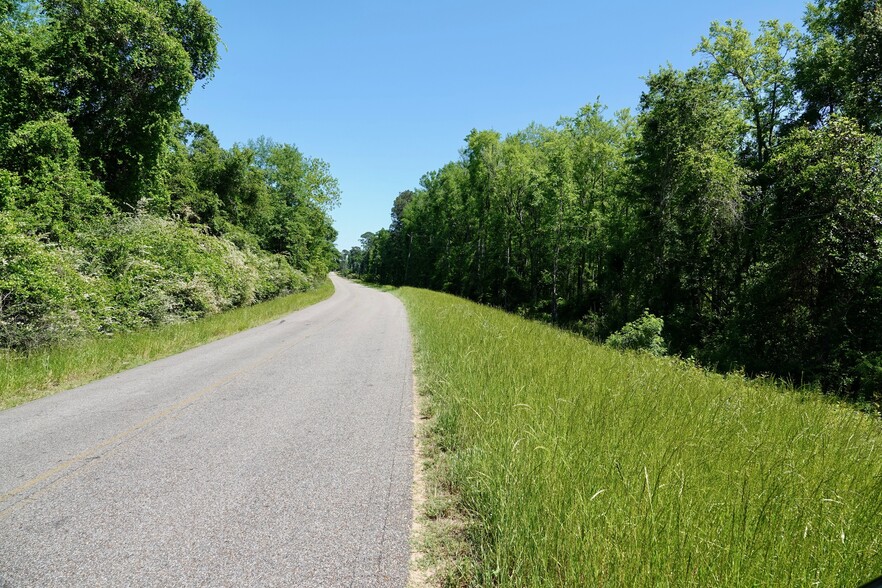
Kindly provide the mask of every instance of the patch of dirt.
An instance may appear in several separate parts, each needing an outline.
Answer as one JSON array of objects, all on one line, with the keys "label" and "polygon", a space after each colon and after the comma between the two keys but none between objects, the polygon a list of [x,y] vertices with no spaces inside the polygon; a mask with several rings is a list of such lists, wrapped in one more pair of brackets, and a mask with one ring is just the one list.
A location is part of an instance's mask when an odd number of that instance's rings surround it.
[{"label": "patch of dirt", "polygon": [[414,374],[413,399],[414,460],[410,575],[408,583],[408,588],[443,588],[467,586],[472,553],[464,534],[469,523],[458,507],[458,501],[445,482],[446,456],[433,440],[434,419],[430,407],[431,399],[421,392]]}]

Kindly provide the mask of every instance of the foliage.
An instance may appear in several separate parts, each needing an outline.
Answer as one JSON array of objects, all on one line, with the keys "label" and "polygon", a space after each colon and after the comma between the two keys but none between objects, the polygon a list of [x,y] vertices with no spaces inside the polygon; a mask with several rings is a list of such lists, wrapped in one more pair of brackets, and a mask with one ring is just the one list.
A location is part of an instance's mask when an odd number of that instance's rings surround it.
[{"label": "foliage", "polygon": [[22,233],[8,214],[0,214],[0,347],[19,348],[31,348],[100,331],[107,317],[108,284],[99,277],[85,275],[77,271],[77,252],[46,244],[35,237]]},{"label": "foliage", "polygon": [[340,202],[340,192],[337,180],[331,175],[329,165],[320,159],[306,157],[293,145],[279,144],[262,137],[256,141],[249,143],[246,149],[253,154],[255,166],[262,171],[269,193],[269,217],[263,226],[255,231],[262,236],[264,246],[271,251],[288,254],[296,266],[311,274],[324,275],[338,254],[332,244],[336,237],[329,214]]},{"label": "foliage", "polygon": [[3,217],[0,249],[3,261],[0,270],[0,347],[25,350],[84,336],[125,332],[140,328],[194,319],[282,294],[307,289],[311,283],[305,275],[291,268],[284,257],[257,250],[242,250],[226,239],[209,235],[197,228],[145,214],[111,217],[92,224],[76,234],[73,244],[61,247],[22,233],[8,216]]},{"label": "foliage", "polygon": [[795,63],[796,72],[795,81],[802,93],[805,110],[804,119],[813,124],[826,120],[832,114],[843,114],[857,120],[863,128],[879,133],[882,128],[882,3],[875,0],[820,0],[808,5],[805,20],[808,34],[801,45],[799,55]]},{"label": "foliage", "polygon": [[802,384],[820,384],[825,391],[859,400],[882,399],[878,367],[882,341],[875,317],[882,313],[882,251],[880,241],[880,68],[882,5],[877,1],[820,0],[807,8],[804,34],[791,25],[765,20],[754,35],[740,21],[714,22],[695,50],[702,62],[686,72],[664,67],[648,76],[636,118],[625,112],[608,118],[600,104],[590,104],[550,128],[534,125],[505,137],[493,131],[472,130],[466,138],[459,159],[423,176],[419,189],[401,192],[394,202],[390,228],[365,234],[360,246],[342,253],[341,270],[373,281],[433,288],[575,329],[600,340],[644,310],[665,318],[665,336],[670,352],[724,369],[743,369],[752,374],[770,374]]},{"label": "foliage", "polygon": [[828,125],[814,132],[803,127],[792,133],[772,163],[776,179],[772,187],[774,198],[769,214],[776,236],[765,243],[760,259],[750,269],[731,330],[738,341],[736,354],[741,363],[753,371],[774,371],[794,379],[806,374],[810,380],[820,380],[826,389],[871,397],[880,391],[877,378],[866,371],[882,347],[882,332],[875,317],[882,311],[882,178],[878,164],[882,158],[882,140],[861,132],[854,120],[833,116]]},{"label": "foliage", "polygon": [[[667,68],[647,78],[647,90],[642,97],[638,140],[633,144],[627,200],[632,204],[632,217],[621,221],[628,229],[626,285],[638,304],[649,307],[668,319],[668,326],[678,351],[685,351],[689,345],[713,339],[718,321],[729,313],[727,293],[737,281],[737,267],[740,231],[746,215],[749,173],[738,163],[738,146],[747,129],[737,109],[730,104],[731,89],[697,69],[683,73]],[[631,303],[631,316],[640,310]]]},{"label": "foliage", "polygon": [[606,344],[616,349],[644,350],[653,355],[662,356],[667,352],[664,340],[661,334],[664,327],[663,319],[655,316],[645,310],[641,317],[624,325],[620,330],[610,335],[606,340]]},{"label": "foliage", "polygon": [[85,336],[104,335],[198,318],[306,288],[323,279],[336,255],[329,211],[339,203],[339,189],[325,162],[304,156],[294,147],[265,140],[224,150],[207,126],[183,120],[181,105],[196,81],[210,79],[218,64],[218,23],[199,0],[43,0],[4,3],[0,15],[0,328],[0,348],[28,350]]},{"label": "foliage", "polygon": [[704,36],[694,52],[708,56],[703,65],[711,79],[727,81],[735,90],[744,118],[752,126],[750,138],[751,148],[750,157],[755,160],[756,167],[760,168],[766,163],[773,152],[783,126],[792,115],[797,103],[791,61],[800,38],[794,26],[788,23],[782,25],[776,21],[761,21],[759,35],[753,40],[741,21],[726,21],[726,23],[712,22],[708,38]]},{"label": "foliage", "polygon": [[68,237],[92,218],[99,217],[111,210],[111,205],[98,184],[82,167],[79,144],[64,118],[58,114],[47,120],[36,120],[23,124],[8,136],[5,145],[0,145],[0,165],[6,173],[7,195],[0,202],[0,210],[14,211],[31,231],[48,235],[56,240]]},{"label": "foliage", "polygon": [[51,99],[55,108],[67,117],[88,161],[94,161],[93,170],[118,204],[133,206],[143,197],[163,199],[160,158],[180,117],[180,105],[197,80],[210,77],[217,64],[217,24],[199,0],[189,0],[182,4],[175,0],[46,0],[42,3],[45,26],[51,39],[43,57],[45,64],[40,70],[52,79],[56,94]]}]

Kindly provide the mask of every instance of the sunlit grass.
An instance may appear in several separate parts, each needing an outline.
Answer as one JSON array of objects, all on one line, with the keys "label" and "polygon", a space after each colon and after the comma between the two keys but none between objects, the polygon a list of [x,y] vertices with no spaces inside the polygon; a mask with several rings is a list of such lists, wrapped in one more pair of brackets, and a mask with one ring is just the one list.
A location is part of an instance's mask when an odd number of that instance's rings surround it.
[{"label": "sunlit grass", "polygon": [[445,454],[446,475],[471,523],[468,533],[475,562],[457,582],[479,585],[532,586],[856,586],[882,573],[882,426],[878,419],[818,397],[743,379],[710,374],[675,360],[616,352],[561,331],[441,294],[407,288],[398,292],[408,309],[415,338],[419,379],[434,414],[433,440]]},{"label": "sunlit grass", "polygon": [[328,298],[334,293],[333,283],[326,281],[318,287],[306,292],[293,294],[251,306],[239,308],[192,322],[167,325],[154,329],[122,334],[111,337],[82,340],[25,354],[0,351],[0,409],[5,409],[130,368],[165,357],[270,321]]}]

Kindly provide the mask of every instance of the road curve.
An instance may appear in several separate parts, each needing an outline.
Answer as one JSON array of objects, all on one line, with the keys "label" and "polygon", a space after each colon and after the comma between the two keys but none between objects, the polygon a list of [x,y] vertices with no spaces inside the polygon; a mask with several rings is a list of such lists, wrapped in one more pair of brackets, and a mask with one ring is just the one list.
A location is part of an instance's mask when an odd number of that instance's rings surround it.
[{"label": "road curve", "polygon": [[411,517],[412,440],[411,349],[405,310],[397,298],[332,276],[337,291],[330,299],[278,321],[79,388],[0,413],[0,586],[404,586],[407,581]]}]

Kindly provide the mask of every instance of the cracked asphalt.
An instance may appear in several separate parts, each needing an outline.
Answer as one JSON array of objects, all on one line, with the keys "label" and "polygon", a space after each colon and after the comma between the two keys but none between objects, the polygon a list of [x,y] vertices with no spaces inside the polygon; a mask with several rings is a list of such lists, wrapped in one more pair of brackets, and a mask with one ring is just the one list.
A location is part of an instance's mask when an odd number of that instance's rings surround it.
[{"label": "cracked asphalt", "polygon": [[398,298],[332,276],[337,291],[330,299],[269,324],[109,378],[0,413],[0,587],[103,586],[405,586],[408,575],[412,469],[412,391],[410,338],[405,311]]}]

